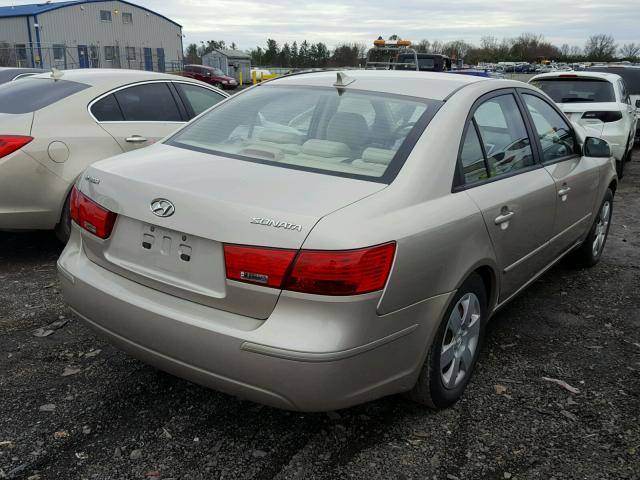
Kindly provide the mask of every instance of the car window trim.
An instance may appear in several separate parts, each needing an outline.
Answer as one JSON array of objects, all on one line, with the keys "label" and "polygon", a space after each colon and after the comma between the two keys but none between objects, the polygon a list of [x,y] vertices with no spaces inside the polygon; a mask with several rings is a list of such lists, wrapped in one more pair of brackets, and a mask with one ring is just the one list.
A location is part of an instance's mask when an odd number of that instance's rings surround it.
[{"label": "car window trim", "polygon": [[557,106],[553,100],[550,101],[542,95],[535,91],[524,88],[517,88],[517,93],[523,106],[525,111],[526,121],[530,125],[537,151],[538,163],[544,166],[548,166],[583,156],[575,150],[573,154],[551,160],[544,160],[542,145],[536,130],[535,124],[524,99],[524,95],[531,95],[537,97],[549,105],[552,109],[558,113],[568,126],[571,133],[574,139],[574,148],[577,149],[579,144],[575,129],[571,121],[566,116]]},{"label": "car window trim", "polygon": [[[454,193],[466,190],[487,184],[541,168],[543,165],[538,161],[537,148],[531,138],[532,131],[531,131],[527,120],[526,113],[522,111],[522,106],[518,96],[517,87],[504,87],[484,94],[475,100],[466,118],[462,137],[460,141],[456,163],[457,163],[456,173],[454,175],[451,192]],[[464,146],[464,142],[469,126],[473,120],[483,153],[486,167],[489,174],[488,164],[488,160],[483,140],[474,117],[477,109],[487,101],[493,98],[504,95],[512,95],[522,117],[529,140],[534,162],[531,166],[509,173],[499,175],[467,184],[464,180],[464,173],[462,163],[461,154]]]},{"label": "car window trim", "polygon": [[[220,92],[225,99],[229,96],[218,89],[192,82],[179,80],[167,79],[160,79],[156,80],[149,80],[136,82],[120,86],[103,93],[96,97],[88,103],[87,108],[88,113],[93,120],[98,124],[170,124],[182,125],[188,122],[182,121],[129,121],[125,120],[121,121],[99,121],[93,114],[91,110],[94,104],[110,94],[114,94],[119,91],[128,88],[140,85],[155,83],[182,83],[199,86],[210,90],[220,94]],[[168,87],[171,91],[171,86]]]}]

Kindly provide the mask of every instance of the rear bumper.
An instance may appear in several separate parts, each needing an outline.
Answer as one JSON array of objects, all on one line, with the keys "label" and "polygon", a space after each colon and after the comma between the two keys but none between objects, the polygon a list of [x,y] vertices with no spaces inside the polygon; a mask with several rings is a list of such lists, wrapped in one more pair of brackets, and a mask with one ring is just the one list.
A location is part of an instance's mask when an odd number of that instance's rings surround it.
[{"label": "rear bumper", "polygon": [[4,158],[0,159],[0,230],[52,229],[59,222],[62,207],[70,184],[54,174],[30,156],[21,151],[17,151]]},{"label": "rear bumper", "polygon": [[71,239],[58,262],[63,292],[73,311],[116,346],[147,363],[173,374],[217,390],[279,408],[308,411],[334,410],[410,389],[414,384],[442,314],[448,303],[451,294],[440,295],[388,315],[376,316],[375,310],[380,294],[323,301],[305,295],[284,293],[269,318],[263,321],[218,310],[174,297],[143,286],[115,274],[93,263],[83,254],[79,231],[75,226]]}]

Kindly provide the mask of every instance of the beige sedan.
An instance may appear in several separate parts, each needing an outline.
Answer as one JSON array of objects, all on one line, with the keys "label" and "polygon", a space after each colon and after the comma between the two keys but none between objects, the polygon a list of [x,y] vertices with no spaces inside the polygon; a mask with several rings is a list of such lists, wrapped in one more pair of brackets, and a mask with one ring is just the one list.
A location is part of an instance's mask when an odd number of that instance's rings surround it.
[{"label": "beige sedan", "polygon": [[593,266],[601,257],[610,223],[617,179],[607,143],[581,135],[543,92],[519,82],[440,73],[398,71],[309,72],[279,78],[248,89],[215,106],[161,143],[92,165],[77,183],[71,201],[72,235],[58,262],[62,291],[74,312],[118,347],[161,369],[216,389],[278,407],[301,410],[332,410],[403,391],[427,406],[443,408],[460,398],[476,366],[488,318],[568,253],[583,266]]},{"label": "beige sedan", "polygon": [[68,197],[72,186],[81,172],[93,162],[155,143],[195,116],[227,97],[225,93],[201,82],[167,74],[124,70],[89,69],[40,74],[0,86],[0,230],[54,229],[61,240],[65,242],[69,235]]}]

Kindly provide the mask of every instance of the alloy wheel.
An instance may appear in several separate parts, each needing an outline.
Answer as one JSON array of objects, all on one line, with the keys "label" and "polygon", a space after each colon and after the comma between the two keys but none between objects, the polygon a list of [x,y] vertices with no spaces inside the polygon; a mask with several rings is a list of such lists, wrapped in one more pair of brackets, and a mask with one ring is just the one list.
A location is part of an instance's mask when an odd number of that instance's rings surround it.
[{"label": "alloy wheel", "polygon": [[592,252],[594,257],[596,257],[600,254],[605,242],[609,225],[611,213],[611,205],[609,201],[605,201],[602,206],[600,212],[598,221],[596,225],[595,236],[592,246]]},{"label": "alloy wheel", "polygon": [[471,372],[479,341],[481,321],[481,309],[478,297],[473,293],[467,293],[455,305],[449,317],[441,348],[440,363],[440,372],[443,385],[450,390],[457,387]]}]

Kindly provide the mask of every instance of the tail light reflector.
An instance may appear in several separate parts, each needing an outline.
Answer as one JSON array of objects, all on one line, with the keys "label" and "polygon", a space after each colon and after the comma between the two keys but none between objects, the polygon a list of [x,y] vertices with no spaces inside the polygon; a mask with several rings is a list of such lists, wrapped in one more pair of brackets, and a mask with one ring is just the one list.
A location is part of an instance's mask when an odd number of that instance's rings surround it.
[{"label": "tail light reflector", "polygon": [[10,154],[23,147],[33,140],[33,137],[27,136],[22,136],[0,135],[0,159]]},{"label": "tail light reflector", "polygon": [[70,204],[70,216],[80,227],[101,238],[105,239],[109,237],[112,231],[117,215],[117,214],[108,210],[94,202],[81,192],[74,187],[71,193]]},{"label": "tail light reflector", "polygon": [[227,275],[228,279],[306,293],[333,296],[363,294],[383,289],[388,279],[395,253],[396,243],[390,243],[362,249],[343,251],[290,250],[234,245],[225,245],[224,250]]},{"label": "tail light reflector", "polygon": [[618,121],[622,119],[622,113],[619,111],[591,111],[583,113],[582,119],[593,120],[599,120],[605,123]]}]

